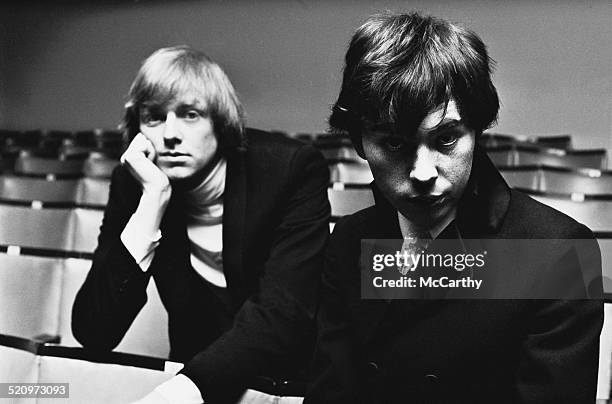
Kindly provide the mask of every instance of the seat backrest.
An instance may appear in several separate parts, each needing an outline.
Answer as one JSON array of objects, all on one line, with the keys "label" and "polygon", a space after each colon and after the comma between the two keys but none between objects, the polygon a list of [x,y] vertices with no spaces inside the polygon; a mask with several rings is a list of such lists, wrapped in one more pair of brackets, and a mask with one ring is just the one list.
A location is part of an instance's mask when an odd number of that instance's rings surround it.
[{"label": "seat backrest", "polygon": [[345,161],[343,162],[338,162],[329,166],[330,170],[330,182],[334,183],[353,184],[369,184],[374,180],[368,164],[362,161],[360,162],[349,162]]},{"label": "seat backrest", "polygon": [[502,146],[490,148],[486,148],[485,150],[487,154],[495,166],[501,167],[504,166],[512,166],[516,165],[516,154],[513,146],[506,145],[508,146]]},{"label": "seat backrest", "polygon": [[374,204],[374,198],[371,189],[367,187],[357,188],[351,188],[335,189],[331,186],[328,190],[328,196],[330,203],[332,217],[339,217],[357,212]]},{"label": "seat backrest", "polygon": [[516,151],[516,165],[546,165],[556,167],[583,168],[605,169],[607,164],[606,151],[603,149],[572,151],[557,149],[548,149],[526,148],[518,147]]},{"label": "seat backrest", "polygon": [[542,173],[540,190],[545,192],[560,193],[579,193],[593,195],[612,194],[612,172],[596,170],[561,170],[543,169]]},{"label": "seat backrest", "polygon": [[86,177],[103,178],[111,178],[111,174],[115,167],[119,164],[119,160],[115,159],[98,157],[94,158],[90,157],[84,161],[83,172]]},{"label": "seat backrest", "polygon": [[50,181],[40,178],[13,176],[0,176],[0,200],[28,202],[36,201],[58,203],[75,203],[77,199],[77,194],[78,180],[72,179],[54,180]]},{"label": "seat backrest", "polygon": [[61,294],[62,272],[62,258],[56,258],[6,254],[0,252],[0,333],[14,335],[29,338],[42,334],[57,335],[59,324],[59,307]]},{"label": "seat backrest", "polygon": [[578,200],[573,200],[568,196],[542,195],[530,195],[535,199],[564,213],[590,228],[593,232],[608,232],[612,231],[612,200],[597,200],[587,199],[582,201]]},{"label": "seat backrest", "polygon": [[70,241],[70,247],[71,251],[92,253],[97,245],[97,238],[100,232],[100,228],[104,214],[104,211],[99,209],[89,209],[77,208],[72,210],[71,214],[71,218],[73,226]]},{"label": "seat backrest", "polygon": [[77,177],[83,175],[83,160],[61,160],[53,158],[45,158],[22,154],[16,160],[14,169],[15,173],[24,175],[43,176],[52,175],[66,177]]},{"label": "seat backrest", "polygon": [[612,237],[599,237],[598,240],[599,245],[601,254],[602,270],[604,293],[612,296]]},{"label": "seat backrest", "polygon": [[103,178],[83,178],[79,180],[76,200],[79,205],[84,205],[98,207],[103,207],[107,204],[110,186],[110,180]]},{"label": "seat backrest", "polygon": [[38,209],[27,207],[6,205],[2,204],[0,208],[0,245],[7,246],[14,246],[57,250],[70,251],[72,246],[72,225],[71,220],[72,210],[68,208],[50,208]]},{"label": "seat backrest", "polygon": [[334,161],[352,161],[365,163],[365,161],[360,157],[352,146],[353,145],[341,145],[338,146],[319,148],[319,150],[327,160]]},{"label": "seat backrest", "polygon": [[540,185],[541,171],[536,167],[500,167],[499,171],[509,186],[522,189],[537,191],[541,190]]},{"label": "seat backrest", "polygon": [[[135,319],[121,342],[115,350],[121,352],[152,356],[162,358],[167,358],[169,354],[168,323],[168,315],[161,301],[154,282],[150,280],[147,290],[147,302]],[[61,300],[59,311],[59,329],[58,334],[61,338],[61,344],[68,346],[79,346],[71,331],[71,320],[72,306],[77,293],[84,281],[91,266],[91,260],[69,258],[64,260],[63,267],[64,273],[62,285]]]}]

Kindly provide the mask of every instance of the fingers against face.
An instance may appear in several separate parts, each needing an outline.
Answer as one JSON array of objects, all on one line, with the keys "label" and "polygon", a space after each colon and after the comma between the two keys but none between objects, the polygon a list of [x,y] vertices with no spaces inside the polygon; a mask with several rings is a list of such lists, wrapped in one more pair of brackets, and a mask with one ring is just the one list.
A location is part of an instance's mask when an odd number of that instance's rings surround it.
[{"label": "fingers against face", "polygon": [[120,160],[129,170],[134,177],[146,188],[156,187],[163,188],[168,187],[169,181],[167,177],[155,164],[156,153],[153,145],[142,133],[138,133],[134,138],[123,155]]}]

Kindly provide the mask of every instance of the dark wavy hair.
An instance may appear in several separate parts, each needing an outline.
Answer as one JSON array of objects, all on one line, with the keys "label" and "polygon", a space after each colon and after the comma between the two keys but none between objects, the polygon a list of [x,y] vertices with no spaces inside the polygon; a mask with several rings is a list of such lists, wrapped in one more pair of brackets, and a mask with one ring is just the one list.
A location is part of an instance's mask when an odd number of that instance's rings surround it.
[{"label": "dark wavy hair", "polygon": [[341,90],[329,119],[330,131],[348,133],[359,151],[361,144],[361,135],[365,127],[380,127],[397,133],[412,134],[428,113],[442,106],[446,107],[451,99],[455,100],[464,123],[479,135],[496,121],[499,108],[499,99],[491,79],[492,61],[488,55],[485,44],[474,32],[444,20],[415,13],[403,14],[385,13],[370,17],[353,35],[346,55]]},{"label": "dark wavy hair", "polygon": [[229,79],[220,66],[203,53],[188,46],[183,45],[158,49],[144,61],[130,88],[124,114],[122,126],[129,141],[139,132],[140,120],[140,111],[143,106],[164,106],[170,104],[181,94],[194,94],[211,118],[221,152],[241,148],[245,145],[244,115],[243,108]]}]

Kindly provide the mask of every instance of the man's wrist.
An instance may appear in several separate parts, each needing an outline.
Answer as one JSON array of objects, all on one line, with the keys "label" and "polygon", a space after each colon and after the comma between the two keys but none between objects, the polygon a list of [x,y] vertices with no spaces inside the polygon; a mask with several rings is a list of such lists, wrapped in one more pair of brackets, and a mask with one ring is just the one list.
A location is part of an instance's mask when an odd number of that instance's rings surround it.
[{"label": "man's wrist", "polygon": [[141,198],[141,202],[144,199],[146,203],[150,203],[153,204],[158,203],[161,208],[161,206],[165,207],[170,199],[172,193],[172,189],[169,183],[166,185],[148,185],[143,187],[143,193]]}]

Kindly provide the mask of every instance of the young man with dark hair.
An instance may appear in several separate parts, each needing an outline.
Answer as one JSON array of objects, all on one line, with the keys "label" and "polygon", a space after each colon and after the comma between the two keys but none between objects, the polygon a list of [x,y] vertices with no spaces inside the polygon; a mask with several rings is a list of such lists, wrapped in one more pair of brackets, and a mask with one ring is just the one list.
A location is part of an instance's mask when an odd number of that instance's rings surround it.
[{"label": "young man with dark hair", "polygon": [[123,124],[131,142],[113,174],[109,198],[91,269],[74,303],[72,327],[75,336],[87,349],[112,350],[121,340],[145,302],[147,284],[153,278],[169,317],[170,359],[186,363],[180,374],[157,388],[141,402],[199,403],[203,401],[215,403],[235,402],[255,376],[283,379],[292,378],[303,369],[310,352],[306,344],[313,335],[315,306],[323,252],[328,236],[329,204],[327,199],[328,169],[323,157],[311,147],[282,136],[244,128],[243,111],[231,83],[220,67],[202,53],[186,46],[159,49],[145,60],[131,87]]},{"label": "young man with dark hair", "polygon": [[[327,251],[318,321],[319,327],[313,381],[305,403],[586,403],[595,401],[599,336],[603,321],[599,252],[590,230],[569,217],[510,189],[476,141],[483,131],[495,122],[500,102],[491,80],[491,62],[483,42],[475,33],[441,19],[414,14],[382,14],[369,18],[355,33],[347,50],[341,91],[330,118],[331,130],[349,134],[359,155],[367,161],[373,174],[374,206],[341,219],[336,225]],[[491,250],[485,260],[497,263],[486,267],[487,292],[462,293],[460,299],[452,298],[453,291],[425,290],[397,295],[395,290],[377,299],[369,295],[365,240],[416,240],[430,246],[450,239],[459,250],[480,240],[490,246],[501,240],[502,250],[517,240],[532,249],[539,238],[554,247],[510,256]],[[573,248],[573,239],[585,239],[593,257],[592,268],[583,268],[582,256]],[[468,271],[452,275],[459,280],[470,275]],[[399,278],[396,268],[388,269]]]}]

